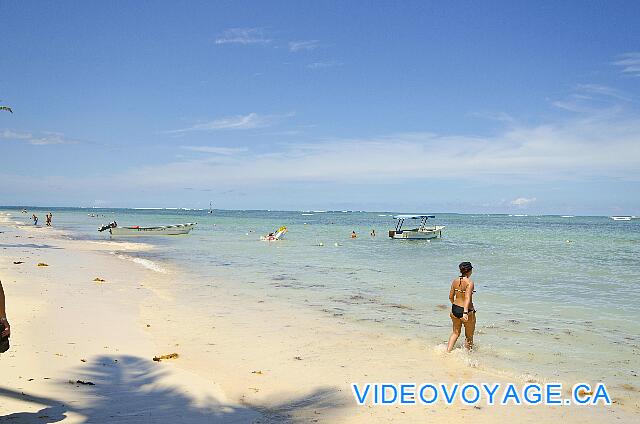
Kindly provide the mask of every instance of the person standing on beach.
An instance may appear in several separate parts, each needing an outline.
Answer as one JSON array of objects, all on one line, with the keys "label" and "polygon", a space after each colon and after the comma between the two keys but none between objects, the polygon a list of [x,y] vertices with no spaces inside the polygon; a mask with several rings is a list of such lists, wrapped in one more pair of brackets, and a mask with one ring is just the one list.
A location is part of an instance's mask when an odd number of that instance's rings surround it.
[{"label": "person standing on beach", "polygon": [[450,315],[453,326],[453,330],[448,342],[447,352],[451,352],[454,347],[457,340],[460,335],[462,326],[464,326],[465,332],[465,347],[470,351],[473,347],[473,338],[475,330],[476,322],[475,310],[473,305],[472,296],[474,292],[474,282],[470,279],[473,269],[471,262],[463,262],[459,264],[460,276],[452,280],[450,289],[449,298],[452,304],[452,309]]},{"label": "person standing on beach", "polygon": [[0,333],[0,337],[10,337],[10,326],[8,320],[7,322],[6,314],[5,295],[3,289],[1,281],[0,284],[0,329],[3,328],[5,329]]},{"label": "person standing on beach", "polygon": [[37,215],[33,214],[32,216],[33,222],[34,220],[34,225],[37,225],[38,219]]}]

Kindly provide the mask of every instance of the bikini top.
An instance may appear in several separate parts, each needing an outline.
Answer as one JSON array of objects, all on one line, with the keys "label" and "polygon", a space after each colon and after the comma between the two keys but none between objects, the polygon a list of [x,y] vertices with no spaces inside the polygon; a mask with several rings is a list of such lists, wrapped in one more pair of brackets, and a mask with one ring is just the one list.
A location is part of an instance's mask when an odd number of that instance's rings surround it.
[{"label": "bikini top", "polygon": [[[459,292],[464,293],[467,291],[460,288],[454,288],[454,292]],[[459,287],[463,286],[462,285],[462,279],[463,277],[461,275],[459,283]],[[475,293],[476,291],[477,290],[473,290],[472,293]]]}]

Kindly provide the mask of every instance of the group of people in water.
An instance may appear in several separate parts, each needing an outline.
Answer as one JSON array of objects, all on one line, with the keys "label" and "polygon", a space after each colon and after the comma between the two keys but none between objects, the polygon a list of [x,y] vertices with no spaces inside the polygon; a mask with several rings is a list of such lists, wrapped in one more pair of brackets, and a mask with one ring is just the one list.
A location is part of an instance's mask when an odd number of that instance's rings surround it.
[{"label": "group of people in water", "polygon": [[[51,212],[49,212],[49,213],[45,215],[46,221],[46,226],[52,226],[52,216],[53,216]],[[32,218],[34,225],[37,225],[39,219],[37,215],[34,213],[33,215],[32,213]]]},{"label": "group of people in water", "polygon": [[[357,238],[357,233],[353,230],[350,237],[353,239]],[[372,229],[370,233],[371,238],[372,237],[376,237],[376,234],[375,229]]]}]

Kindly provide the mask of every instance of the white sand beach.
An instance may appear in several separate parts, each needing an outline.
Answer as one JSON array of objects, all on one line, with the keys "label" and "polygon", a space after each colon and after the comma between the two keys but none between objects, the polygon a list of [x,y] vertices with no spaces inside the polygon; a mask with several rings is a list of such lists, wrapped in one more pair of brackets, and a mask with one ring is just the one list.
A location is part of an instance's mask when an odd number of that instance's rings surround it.
[{"label": "white sand beach", "polygon": [[[511,382],[507,378],[474,368],[472,358],[459,350],[448,356],[415,340],[384,333],[375,328],[335,319],[267,297],[247,296],[222,281],[201,281],[210,287],[210,296],[197,306],[178,302],[176,282],[188,277],[187,270],[160,264],[160,268],[126,259],[135,251],[153,248],[138,243],[92,242],[68,239],[62,231],[49,228],[20,227],[5,215],[0,224],[0,277],[7,296],[7,313],[12,326],[11,349],[0,357],[0,422],[21,423],[67,422],[72,423],[261,423],[274,422],[362,423],[381,422],[450,422],[463,419],[477,422],[637,422],[640,416],[637,392],[615,397],[611,407],[469,406],[356,406],[349,383],[384,382]],[[178,358],[155,362],[154,356],[177,353]]]}]

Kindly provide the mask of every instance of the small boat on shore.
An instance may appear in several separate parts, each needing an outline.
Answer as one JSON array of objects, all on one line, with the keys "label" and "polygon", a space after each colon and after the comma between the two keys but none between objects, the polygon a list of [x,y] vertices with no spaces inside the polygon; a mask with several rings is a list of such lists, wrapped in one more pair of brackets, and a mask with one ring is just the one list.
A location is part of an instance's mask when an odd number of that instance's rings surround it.
[{"label": "small boat on shore", "polygon": [[[442,231],[446,226],[427,226],[427,221],[431,218],[436,218],[432,215],[399,215],[392,217],[397,220],[397,224],[395,230],[389,230],[389,237],[394,239],[417,240],[428,240],[442,237]],[[409,229],[402,229],[405,219],[420,220],[420,224],[417,228]]]},{"label": "small boat on shore", "polygon": [[123,227],[115,226],[108,228],[111,235],[114,236],[140,236],[163,235],[177,235],[188,234],[198,223],[186,223],[182,224],[163,226],[147,227],[137,226]]}]

